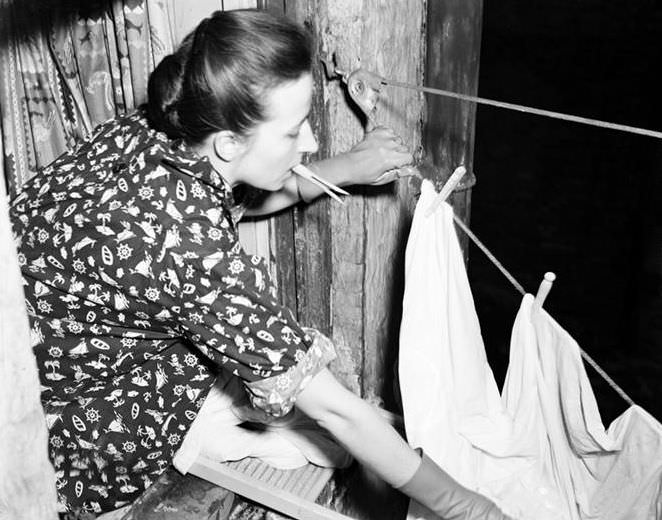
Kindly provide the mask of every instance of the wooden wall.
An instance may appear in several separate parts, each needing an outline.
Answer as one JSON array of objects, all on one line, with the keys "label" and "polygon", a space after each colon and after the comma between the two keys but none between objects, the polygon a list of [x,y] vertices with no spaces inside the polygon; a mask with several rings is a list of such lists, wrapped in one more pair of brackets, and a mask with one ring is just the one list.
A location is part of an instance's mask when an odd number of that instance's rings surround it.
[{"label": "wooden wall", "polygon": [[[296,311],[301,322],[318,328],[332,337],[340,356],[332,368],[349,387],[370,401],[397,411],[397,393],[394,389],[403,285],[405,248],[420,181],[412,178],[381,187],[357,187],[344,206],[325,198],[277,217],[272,226],[272,242],[282,297]],[[316,39],[318,57],[336,54],[339,67],[348,71],[360,66],[391,79],[476,94],[477,86],[482,0],[313,0],[285,0],[285,13],[310,27]],[[378,123],[392,127],[414,151],[423,145],[425,158],[437,168],[432,178],[439,188],[455,167],[464,163],[470,173],[467,183],[451,200],[461,218],[469,219],[471,187],[474,182],[472,167],[475,109],[460,102],[424,98],[414,91],[386,88],[377,112]],[[346,150],[362,137],[362,127],[342,84],[326,81],[319,65],[314,70],[317,88],[312,118],[322,158]],[[403,497],[368,474],[355,471],[338,475],[332,499],[333,506],[356,518],[403,518],[407,504]],[[275,9],[283,2],[270,2]]]},{"label": "wooden wall", "polygon": [[[283,282],[285,300],[295,305],[301,322],[318,328],[332,337],[340,355],[335,368],[349,386],[375,403],[391,394],[402,288],[403,254],[417,186],[415,182],[401,180],[388,186],[356,188],[344,206],[323,197],[306,208],[297,208],[292,216],[284,216],[275,224],[278,238],[276,255],[280,262],[279,277]],[[423,76],[423,65],[425,4],[420,0],[392,2],[369,0],[311,0],[286,2],[287,13],[307,25],[316,37],[318,57],[336,54],[340,67],[349,70],[361,66],[385,76],[420,84]],[[363,131],[355,110],[348,102],[343,85],[336,81],[326,81],[318,60],[314,69],[317,88],[313,112],[314,129],[320,142],[320,156],[327,156],[347,150],[362,137]],[[378,123],[393,127],[414,150],[421,144],[422,96],[412,91],[388,88],[377,112]]]},{"label": "wooden wall", "polygon": [[[352,388],[371,401],[391,406],[399,327],[406,239],[419,187],[418,181],[410,178],[381,188],[358,188],[343,207],[325,198],[277,219],[273,225],[274,256],[279,260],[278,274],[284,300],[297,311],[301,321],[330,334],[341,354],[335,369]],[[340,66],[347,71],[361,66],[390,79],[431,86],[468,94],[477,94],[482,0],[405,0],[394,2],[371,0],[285,0],[286,13],[311,28],[316,38],[318,56],[327,56],[335,52]],[[378,122],[396,129],[414,151],[423,146],[425,159],[437,168],[433,178],[438,189],[457,165],[464,164],[470,172],[451,201],[460,217],[469,222],[471,189],[474,184],[473,157],[475,106],[464,102],[432,96],[426,99],[413,91],[385,87],[377,113]],[[315,130],[320,141],[320,156],[328,156],[348,149],[363,135],[360,123],[342,85],[325,80],[319,67],[315,69],[317,89],[313,114]],[[271,3],[282,6],[282,0]]]},{"label": "wooden wall", "polygon": [[[425,60],[425,81],[427,86],[475,96],[478,92],[478,79],[482,25],[483,0],[429,0],[427,8],[427,50]],[[468,172],[450,200],[457,215],[469,225],[471,209],[471,191],[476,182],[473,165],[476,111],[476,104],[438,96],[428,96],[424,129],[424,147],[426,159],[434,164],[439,170],[435,184],[438,189],[458,165],[464,165]],[[459,237],[467,260],[468,238],[460,231]]]}]

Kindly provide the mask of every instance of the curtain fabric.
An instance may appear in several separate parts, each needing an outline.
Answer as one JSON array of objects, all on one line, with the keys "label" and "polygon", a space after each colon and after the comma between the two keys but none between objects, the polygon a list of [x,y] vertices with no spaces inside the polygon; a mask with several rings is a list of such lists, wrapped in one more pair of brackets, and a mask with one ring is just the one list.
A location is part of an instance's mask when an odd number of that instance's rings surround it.
[{"label": "curtain fabric", "polygon": [[149,73],[159,61],[173,50],[172,0],[131,0],[84,2],[53,2],[0,0],[0,112],[2,116],[3,162],[0,166],[10,197],[41,167],[49,163],[100,122],[132,109],[145,101]]}]

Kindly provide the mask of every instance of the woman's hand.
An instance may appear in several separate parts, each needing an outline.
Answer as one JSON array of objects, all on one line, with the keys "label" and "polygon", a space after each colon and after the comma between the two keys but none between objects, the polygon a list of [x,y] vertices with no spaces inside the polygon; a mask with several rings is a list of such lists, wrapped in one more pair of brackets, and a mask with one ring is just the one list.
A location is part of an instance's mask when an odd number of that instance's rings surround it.
[{"label": "woman's hand", "polygon": [[365,134],[364,138],[348,151],[323,160],[312,163],[309,167],[325,179],[339,186],[357,184],[384,184],[401,177],[415,174],[415,170],[411,167],[405,167],[413,162],[412,152],[403,143],[402,139],[390,129],[385,127],[378,127]]},{"label": "woman's hand", "polygon": [[347,154],[357,166],[350,181],[354,184],[384,184],[392,181],[401,176],[406,176],[407,172],[413,172],[411,168],[402,170],[399,175],[397,169],[412,163],[413,159],[411,151],[404,145],[402,140],[392,129],[385,127],[377,127],[364,135],[364,139],[355,145]]},{"label": "woman's hand", "polygon": [[503,514],[491,500],[462,486],[447,473],[426,456],[421,458],[384,419],[372,406],[342,386],[326,367],[313,377],[297,398],[296,407],[326,430],[360,462],[373,471],[382,479],[424,505],[443,518],[451,520],[512,520]]},{"label": "woman's hand", "polygon": [[[329,158],[306,165],[322,178],[338,186],[360,184],[382,185],[402,177],[419,174],[412,165],[413,157],[411,152],[403,143],[402,139],[387,127],[378,127],[365,134],[364,138],[348,151]],[[291,176],[280,191],[272,193],[262,201],[260,206],[249,208],[244,216],[261,216],[268,215],[288,207],[302,200],[308,203],[324,193],[319,186],[296,176]]]}]

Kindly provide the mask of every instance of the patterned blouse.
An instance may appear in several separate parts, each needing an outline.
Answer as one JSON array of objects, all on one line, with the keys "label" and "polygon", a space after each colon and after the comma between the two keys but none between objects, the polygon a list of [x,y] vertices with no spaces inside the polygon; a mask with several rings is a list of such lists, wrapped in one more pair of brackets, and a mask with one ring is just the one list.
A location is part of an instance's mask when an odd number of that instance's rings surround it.
[{"label": "patterned blouse", "polygon": [[150,128],[141,111],[102,124],[89,139],[56,160],[27,184],[11,205],[11,217],[23,275],[34,351],[37,359],[49,432],[49,453],[55,469],[61,505],[69,511],[103,512],[119,508],[139,496],[171,462],[220,369],[241,378],[254,407],[276,416],[288,412],[303,385],[335,356],[332,344],[313,329],[302,330],[289,310],[280,305],[263,259],[242,252],[233,217],[233,195],[207,159],[202,159],[181,142],[174,142]]}]

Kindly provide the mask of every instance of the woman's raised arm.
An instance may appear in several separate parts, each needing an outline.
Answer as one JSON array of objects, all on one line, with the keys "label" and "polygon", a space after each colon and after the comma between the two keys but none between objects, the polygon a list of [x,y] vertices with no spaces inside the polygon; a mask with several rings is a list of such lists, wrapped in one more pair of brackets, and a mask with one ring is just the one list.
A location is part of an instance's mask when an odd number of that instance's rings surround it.
[{"label": "woman's raised arm", "polygon": [[[349,151],[335,156],[308,164],[309,168],[322,178],[338,186],[372,184],[379,179],[378,184],[390,182],[396,177],[380,178],[385,172],[411,163],[414,159],[408,148],[402,144],[401,140],[390,128],[378,127],[369,133]],[[324,193],[320,187],[304,179],[292,175],[280,191],[270,193],[262,199],[260,205],[246,209],[245,217],[260,216],[272,214],[295,204],[301,200],[310,202]]]}]

